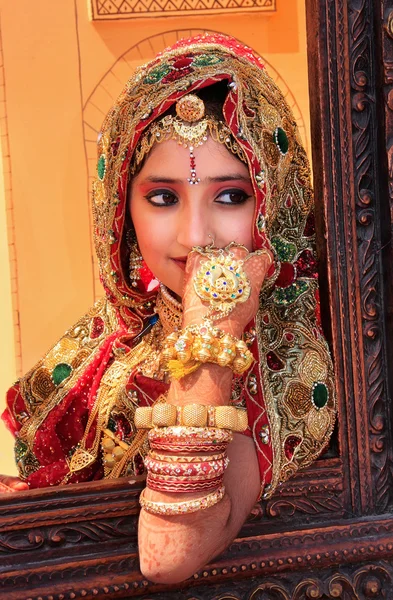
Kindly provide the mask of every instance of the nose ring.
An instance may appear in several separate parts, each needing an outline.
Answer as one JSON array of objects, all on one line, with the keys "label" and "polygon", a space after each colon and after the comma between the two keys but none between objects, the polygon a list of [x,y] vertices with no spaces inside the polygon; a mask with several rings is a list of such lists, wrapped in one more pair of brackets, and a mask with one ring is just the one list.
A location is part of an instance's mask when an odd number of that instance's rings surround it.
[{"label": "nose ring", "polygon": [[215,240],[213,235],[209,234],[208,233],[208,237],[211,239],[211,243],[207,245],[208,247],[213,248],[215,243]]}]

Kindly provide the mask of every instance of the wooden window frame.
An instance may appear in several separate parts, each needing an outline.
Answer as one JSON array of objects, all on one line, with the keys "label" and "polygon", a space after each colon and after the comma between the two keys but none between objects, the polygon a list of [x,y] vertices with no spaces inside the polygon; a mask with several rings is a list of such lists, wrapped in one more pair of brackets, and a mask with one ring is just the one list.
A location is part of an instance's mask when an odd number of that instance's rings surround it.
[{"label": "wooden window frame", "polygon": [[393,370],[392,351],[393,291],[391,234],[393,226],[393,16],[388,0],[306,0],[314,177],[317,202],[318,246],[328,276],[322,282],[325,318],[330,319],[339,406],[337,455],[321,457],[313,466],[282,486],[271,500],[256,507],[241,532],[226,552],[181,586],[160,586],[145,581],[138,568],[137,540],[138,496],[143,484],[125,479],[38,490],[0,498],[0,596],[12,600],[67,600],[77,598],[128,598],[145,595],[159,600],[192,598],[273,600],[390,598],[393,593],[393,483],[392,404],[389,392]]}]

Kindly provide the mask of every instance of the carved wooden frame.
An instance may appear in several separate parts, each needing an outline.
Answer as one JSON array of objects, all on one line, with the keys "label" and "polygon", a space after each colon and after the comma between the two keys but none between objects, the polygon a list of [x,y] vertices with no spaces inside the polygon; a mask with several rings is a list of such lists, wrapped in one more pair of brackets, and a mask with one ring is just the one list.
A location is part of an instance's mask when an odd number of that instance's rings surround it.
[{"label": "carved wooden frame", "polygon": [[307,8],[314,175],[317,200],[320,256],[328,274],[322,296],[331,298],[323,309],[325,320],[330,312],[331,344],[335,360],[339,406],[337,448],[281,488],[272,500],[256,508],[229,550],[181,586],[157,586],[144,580],[138,569],[137,546],[138,483],[125,480],[100,482],[0,497],[0,596],[12,600],[67,600],[77,598],[129,598],[143,595],[160,599],[227,599],[272,600],[393,598],[393,479],[392,408],[389,392],[392,374],[392,350],[388,343],[392,327],[393,288],[391,235],[393,226],[393,15],[388,0],[306,0]]}]

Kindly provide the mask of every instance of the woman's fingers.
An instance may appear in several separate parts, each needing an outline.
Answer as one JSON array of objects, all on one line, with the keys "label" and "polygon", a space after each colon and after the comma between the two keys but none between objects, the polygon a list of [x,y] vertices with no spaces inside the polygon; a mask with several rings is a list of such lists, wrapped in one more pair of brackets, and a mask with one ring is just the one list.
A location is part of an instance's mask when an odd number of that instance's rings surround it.
[{"label": "woman's fingers", "polygon": [[[264,249],[250,253],[243,245],[231,244],[225,249],[219,251],[216,249],[194,250],[189,254],[186,267],[185,287],[183,295],[184,323],[188,325],[194,322],[198,322],[208,313],[209,303],[204,290],[209,288],[219,297],[224,285],[227,293],[234,280],[234,293],[236,293],[239,281],[245,277],[243,289],[238,293],[243,293],[244,302],[236,302],[234,309],[228,316],[220,318],[220,323],[228,321],[228,325],[232,324],[240,332],[255,315],[258,307],[259,293],[267,272],[272,262],[273,257],[270,251]],[[197,290],[195,278],[203,263],[205,263],[210,272],[206,272],[205,283],[199,282]],[[221,262],[223,255],[231,258],[231,264]]]},{"label": "woman's fingers", "polygon": [[8,493],[18,491],[24,491],[29,489],[29,487],[26,483],[22,481],[17,477],[13,477],[4,475],[0,475],[0,493]]}]

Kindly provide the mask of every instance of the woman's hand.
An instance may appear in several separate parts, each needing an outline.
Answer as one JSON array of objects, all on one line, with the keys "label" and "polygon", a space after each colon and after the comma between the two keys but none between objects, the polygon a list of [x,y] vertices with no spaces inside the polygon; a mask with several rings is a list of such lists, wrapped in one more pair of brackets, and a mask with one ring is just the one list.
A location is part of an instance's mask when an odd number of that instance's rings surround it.
[{"label": "woman's hand", "polygon": [[[256,315],[259,303],[259,293],[267,272],[273,260],[272,254],[266,250],[250,254],[244,246],[234,245],[230,249],[234,259],[244,261],[242,268],[249,280],[251,289],[249,297],[245,302],[237,303],[228,316],[218,319],[215,323],[218,327],[238,337],[242,335],[244,328]],[[194,287],[195,277],[202,263],[208,259],[207,255],[194,250],[189,254],[186,266],[185,284],[183,296],[183,326],[199,323],[208,312],[208,304],[199,297]],[[227,254],[228,250],[223,251]]]},{"label": "woman's hand", "polygon": [[0,475],[0,493],[9,493],[19,491],[24,491],[29,489],[28,484],[22,481],[17,477],[8,476],[4,475]]}]

